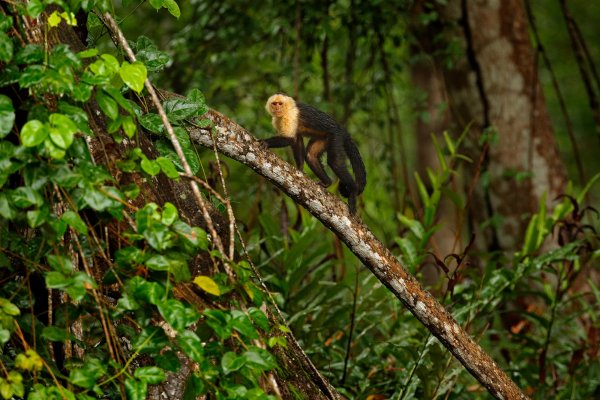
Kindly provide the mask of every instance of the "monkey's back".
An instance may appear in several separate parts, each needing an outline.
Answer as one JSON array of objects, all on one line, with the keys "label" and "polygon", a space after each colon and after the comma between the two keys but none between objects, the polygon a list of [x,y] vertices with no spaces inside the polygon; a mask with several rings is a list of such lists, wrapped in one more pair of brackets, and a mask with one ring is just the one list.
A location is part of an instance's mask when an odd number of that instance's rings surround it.
[{"label": "monkey's back", "polygon": [[336,135],[340,135],[344,136],[347,135],[347,131],[332,117],[324,112],[308,104],[302,103],[296,103],[299,110],[300,119],[299,123],[302,128],[307,131],[312,132],[332,133]]}]

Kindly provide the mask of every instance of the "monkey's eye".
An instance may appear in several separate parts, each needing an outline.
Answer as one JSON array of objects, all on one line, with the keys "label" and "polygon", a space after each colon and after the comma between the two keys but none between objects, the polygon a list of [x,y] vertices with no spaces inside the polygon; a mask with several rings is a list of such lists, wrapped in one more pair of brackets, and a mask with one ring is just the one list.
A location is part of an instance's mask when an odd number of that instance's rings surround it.
[{"label": "monkey's eye", "polygon": [[279,106],[283,104],[282,102],[272,102],[272,105],[277,106]]}]

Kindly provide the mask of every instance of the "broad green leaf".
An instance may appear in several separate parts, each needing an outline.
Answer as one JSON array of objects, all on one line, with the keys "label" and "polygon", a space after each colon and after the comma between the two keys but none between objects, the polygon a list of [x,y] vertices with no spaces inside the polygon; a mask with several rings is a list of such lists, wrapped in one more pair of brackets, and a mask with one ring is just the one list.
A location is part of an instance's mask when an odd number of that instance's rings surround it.
[{"label": "broad green leaf", "polygon": [[198,108],[197,112],[197,116],[199,116],[205,114],[208,110],[208,106],[207,106],[204,94],[199,90],[195,88],[188,93],[187,98],[190,101],[194,102]]},{"label": "broad green leaf", "polygon": [[221,368],[223,369],[223,373],[226,375],[230,373],[238,370],[243,367],[246,363],[245,357],[239,356],[233,352],[226,352],[223,356],[221,360]]},{"label": "broad green leaf", "polygon": [[20,311],[18,307],[7,299],[3,298],[0,298],[0,310],[5,314],[11,316],[16,316],[20,315]]},{"label": "broad green leaf", "polygon": [[168,117],[171,122],[177,122],[183,120],[188,119],[196,115],[200,109],[200,105],[193,101],[186,99],[169,99],[163,103],[164,109]]},{"label": "broad green leaf", "polygon": [[100,360],[89,356],[81,366],[71,369],[69,376],[69,379],[72,384],[88,389],[90,389],[96,385],[99,378],[106,373],[106,365]]},{"label": "broad green leaf", "polygon": [[252,346],[245,352],[241,355],[245,358],[247,364],[265,371],[273,369],[277,367],[277,364],[273,355],[267,351],[258,347]]},{"label": "broad green leaf", "polygon": [[11,131],[14,124],[15,116],[14,108],[12,102],[10,98],[4,95],[0,95],[0,139],[3,138]]},{"label": "broad green leaf", "polygon": [[13,19],[10,15],[1,14],[0,17],[0,31],[5,32],[7,32],[13,25]]},{"label": "broad green leaf", "polygon": [[44,67],[40,65],[32,65],[25,68],[20,74],[18,78],[19,85],[23,88],[28,88],[34,85],[40,83],[44,79],[46,72]]},{"label": "broad green leaf", "polygon": [[122,127],[125,134],[128,138],[132,138],[136,132],[136,126],[134,121],[132,117],[130,116],[123,116],[122,119]]},{"label": "broad green leaf", "polygon": [[0,346],[4,346],[9,340],[11,335],[10,331],[6,330],[7,329],[0,328]]},{"label": "broad green leaf", "polygon": [[35,18],[39,16],[39,14],[41,14],[45,8],[45,4],[40,0],[31,0],[27,2],[27,12],[29,16]]},{"label": "broad green leaf", "polygon": [[4,32],[0,32],[0,61],[7,63],[12,59],[14,50],[13,46],[13,42],[11,38]]},{"label": "broad green leaf", "polygon": [[165,157],[161,156],[156,159],[156,161],[162,171],[166,176],[172,179],[179,179],[179,174],[172,161]]},{"label": "broad green leaf", "polygon": [[55,271],[63,273],[69,273],[75,270],[71,260],[65,256],[59,255],[55,255],[51,254],[46,257],[49,266]]},{"label": "broad green leaf", "polygon": [[96,100],[98,104],[101,109],[110,119],[115,120],[119,117],[119,108],[117,102],[103,91],[98,91],[96,95]]},{"label": "broad green leaf", "polygon": [[162,217],[161,219],[162,223],[168,226],[172,225],[179,217],[178,213],[178,209],[171,203],[170,202],[166,202],[163,206]]},{"label": "broad green leaf", "polygon": [[250,339],[258,339],[258,334],[252,323],[247,315],[241,311],[237,310],[232,310],[231,313],[232,317],[231,324],[232,327],[243,335]]},{"label": "broad green leaf", "polygon": [[152,113],[148,113],[141,116],[138,120],[141,125],[147,130],[153,133],[157,134],[161,134],[164,130],[164,126],[162,120],[158,114]]},{"label": "broad green leaf", "polygon": [[205,310],[203,313],[207,319],[207,323],[214,331],[219,337],[219,338],[224,340],[229,338],[232,332],[231,319],[232,321],[231,315],[222,311],[218,310]]},{"label": "broad green leaf", "polygon": [[121,66],[119,73],[124,83],[138,93],[141,93],[144,87],[144,83],[147,77],[147,71],[145,66],[141,62],[137,61],[132,64],[124,61]]},{"label": "broad green leaf", "polygon": [[35,228],[40,226],[48,221],[50,214],[48,206],[45,206],[40,208],[32,210],[28,210],[26,213],[26,217],[28,224],[29,228]]},{"label": "broad green leaf", "polygon": [[72,211],[66,211],[61,217],[66,223],[78,232],[82,234],[87,235],[88,231],[87,225],[85,223],[78,214]]},{"label": "broad green leaf", "polygon": [[40,144],[45,140],[49,133],[49,130],[47,125],[37,120],[31,120],[26,123],[21,130],[21,134],[20,135],[23,146],[28,147],[34,147]]},{"label": "broad green leaf", "polygon": [[181,302],[174,299],[170,299],[165,302],[157,304],[159,311],[163,317],[176,331],[181,332],[188,326],[197,321],[200,316],[196,311],[189,307],[187,307]]},{"label": "broad green leaf", "polygon": [[51,341],[63,342],[70,338],[66,329],[67,328],[61,328],[53,326],[43,327],[41,337]]},{"label": "broad green leaf", "polygon": [[249,312],[250,316],[255,323],[257,325],[262,329],[265,331],[269,331],[270,328],[268,319],[264,312],[257,308],[253,307],[252,307],[248,309],[248,314]]},{"label": "broad green leaf", "polygon": [[140,380],[145,382],[149,384],[157,384],[165,380],[166,376],[163,370],[155,366],[149,367],[143,367],[137,368],[134,372],[134,376]]},{"label": "broad green leaf", "polygon": [[129,378],[125,379],[125,392],[126,390],[128,400],[146,400],[147,396],[147,382]]},{"label": "broad green leaf", "polygon": [[221,292],[219,287],[217,283],[211,278],[207,276],[196,276],[193,281],[197,286],[206,292],[212,294],[216,296],[220,296]]},{"label": "broad green leaf", "polygon": [[163,329],[154,326],[150,326],[143,329],[138,336],[133,342],[133,348],[141,354],[157,353],[170,345],[169,340]]},{"label": "broad green leaf", "polygon": [[165,370],[172,372],[178,372],[181,366],[179,359],[174,351],[167,351],[162,353],[155,356],[154,358],[156,365]]},{"label": "broad green leaf", "polygon": [[8,220],[11,220],[15,218],[17,214],[15,210],[10,206],[8,198],[6,194],[7,193],[4,193],[0,192],[0,216]]},{"label": "broad green leaf", "polygon": [[151,160],[146,157],[145,157],[140,161],[140,166],[144,172],[145,172],[151,176],[156,176],[160,171],[160,166],[155,160]]},{"label": "broad green leaf", "polygon": [[192,227],[180,220],[173,222],[172,228],[176,233],[180,235],[184,240],[192,246],[196,248],[204,250],[208,249],[208,236],[206,232],[201,228],[197,227]]},{"label": "broad green leaf", "polygon": [[12,192],[11,195],[12,204],[20,208],[27,208],[32,206],[36,206],[40,207],[44,202],[43,197],[36,191],[30,187],[19,187]]},{"label": "broad green leaf", "polygon": [[62,114],[55,113],[50,115],[49,119],[50,125],[50,137],[54,144],[62,149],[68,149],[73,142],[74,134],[79,131],[77,125],[68,117]]},{"label": "broad green leaf", "polygon": [[199,363],[203,362],[204,356],[204,348],[202,342],[194,332],[187,330],[183,330],[177,337],[177,341],[180,347],[184,352],[185,354],[189,356],[192,361]]},{"label": "broad green leaf", "polygon": [[180,10],[178,4],[173,0],[163,0],[163,7],[167,8],[167,9],[171,14],[177,18],[181,17],[180,16]]}]

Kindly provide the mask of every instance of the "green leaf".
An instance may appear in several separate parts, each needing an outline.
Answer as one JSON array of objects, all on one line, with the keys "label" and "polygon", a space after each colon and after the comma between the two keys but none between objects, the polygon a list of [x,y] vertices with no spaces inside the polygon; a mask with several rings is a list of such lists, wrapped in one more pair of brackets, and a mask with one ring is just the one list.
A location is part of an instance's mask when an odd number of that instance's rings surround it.
[{"label": "green leaf", "polygon": [[20,208],[27,208],[33,206],[41,206],[44,202],[43,197],[36,191],[30,187],[20,187],[11,192],[11,197],[12,203],[16,206]]},{"label": "green leaf", "polygon": [[154,113],[148,113],[141,116],[138,120],[141,125],[147,130],[153,133],[157,134],[161,134],[164,130],[164,126],[162,121],[159,115]]},{"label": "green leaf", "polygon": [[172,161],[165,157],[161,156],[156,159],[156,161],[162,171],[166,176],[172,179],[179,179],[179,174]]},{"label": "green leaf", "polygon": [[229,338],[232,332],[231,319],[231,315],[219,310],[205,310],[203,313],[207,319],[207,325],[210,326],[219,337],[219,338],[224,340]]},{"label": "green leaf", "polygon": [[0,346],[4,346],[9,340],[11,335],[10,331],[6,330],[7,329],[0,328]]},{"label": "green leaf", "polygon": [[50,128],[50,137],[54,144],[62,149],[68,149],[73,142],[74,134],[79,131],[77,125],[68,117],[62,114],[54,113],[49,116]]},{"label": "green leaf", "polygon": [[248,309],[248,312],[253,321],[263,330],[268,332],[270,328],[268,319],[264,312],[257,308],[253,307],[252,307]]},{"label": "green leaf", "polygon": [[77,58],[78,56],[81,60],[82,59],[94,57],[98,54],[98,50],[95,48],[90,48],[77,53]]},{"label": "green leaf", "polygon": [[124,132],[128,138],[132,138],[135,133],[137,128],[133,119],[131,116],[126,116],[122,117],[122,127]]},{"label": "green leaf", "polygon": [[180,220],[173,222],[172,228],[178,235],[195,248],[203,250],[208,250],[208,236],[206,232],[201,228],[197,227],[192,227]]},{"label": "green leaf", "polygon": [[118,72],[120,68],[118,60],[113,56],[109,54],[103,54],[100,59],[89,65],[89,69],[93,72],[95,76],[103,78],[103,80],[109,80]]},{"label": "green leaf", "polygon": [[32,65],[25,68],[21,73],[18,78],[19,85],[23,88],[28,88],[36,84],[40,83],[43,79],[45,75],[45,68],[40,65]]},{"label": "green leaf", "polygon": [[154,326],[150,326],[143,329],[133,343],[133,348],[141,354],[156,353],[162,350],[171,344],[163,329]]},{"label": "green leaf", "polygon": [[29,16],[35,18],[39,16],[44,10],[45,8],[45,4],[41,1],[43,0],[31,0],[27,2],[27,12]]},{"label": "green leaf", "polygon": [[208,293],[212,294],[216,296],[220,296],[221,292],[219,287],[217,283],[211,278],[207,276],[196,276],[193,281],[199,288]]},{"label": "green leaf", "polygon": [[125,389],[127,396],[128,400],[145,400],[147,397],[147,384],[145,381],[141,381],[130,378],[125,379]]},{"label": "green leaf", "polygon": [[225,375],[238,370],[243,367],[246,363],[246,358],[241,356],[239,358],[236,353],[232,352],[228,352],[223,355],[221,362],[221,366]]},{"label": "green leaf", "polygon": [[183,120],[188,119],[196,115],[200,109],[201,106],[195,102],[187,99],[171,99],[164,102],[163,106],[168,117],[171,122],[177,122]]},{"label": "green leaf", "polygon": [[173,0],[164,0],[163,3],[163,7],[167,8],[167,9],[171,14],[177,18],[181,17],[180,16],[180,10],[178,4]]},{"label": "green leaf", "polygon": [[147,71],[145,66],[141,62],[137,61],[131,64],[123,60],[119,73],[124,83],[138,93],[141,93],[144,87],[144,83],[147,77]]},{"label": "green leaf", "polygon": [[138,37],[136,44],[136,56],[138,60],[144,63],[144,64],[150,72],[155,72],[160,70],[171,60],[170,56],[166,53],[158,50],[157,46],[147,37],[142,35]]},{"label": "green leaf", "polygon": [[171,299],[165,302],[157,304],[160,313],[163,317],[176,331],[181,332],[188,326],[197,321],[200,315],[193,309],[185,306],[182,302],[174,299]]},{"label": "green leaf", "polygon": [[82,234],[87,235],[88,231],[87,225],[85,223],[78,214],[72,211],[66,211],[61,217],[66,223],[78,232]]},{"label": "green leaf", "polygon": [[96,100],[98,104],[101,109],[110,119],[115,120],[119,117],[119,108],[117,102],[103,91],[102,90],[97,92],[96,96]]},{"label": "green leaf", "polygon": [[31,120],[26,123],[21,130],[21,134],[20,135],[23,146],[28,147],[34,147],[42,143],[46,138],[49,134],[49,130],[47,125],[37,120]]},{"label": "green leaf", "polygon": [[202,342],[194,332],[187,330],[185,330],[177,336],[177,341],[181,349],[193,361],[197,363],[201,363],[204,359],[204,348]]},{"label": "green leaf", "polygon": [[38,45],[34,44],[28,44],[22,48],[16,53],[15,57],[14,62],[18,64],[31,64],[41,62],[44,60],[44,53],[42,47]]},{"label": "green leaf", "polygon": [[134,372],[134,377],[149,384],[156,384],[160,383],[165,380],[166,376],[163,370],[155,366],[149,367],[143,367],[137,368]]},{"label": "green leaf", "polygon": [[160,171],[160,165],[154,160],[150,160],[146,157],[145,157],[140,161],[140,166],[144,172],[145,172],[151,176],[156,176]]},{"label": "green leaf", "polygon": [[252,346],[248,350],[241,355],[245,358],[247,364],[265,371],[273,369],[277,367],[277,364],[273,355],[267,351],[258,347]]},{"label": "green leaf", "polygon": [[241,311],[237,310],[232,310],[231,313],[232,317],[231,326],[243,335],[250,339],[258,339],[258,334],[252,323],[246,314]]},{"label": "green leaf", "polygon": [[13,105],[12,100],[8,97],[4,95],[0,95],[0,138],[4,138],[11,131],[14,124],[15,118],[15,114]]},{"label": "green leaf", "polygon": [[88,389],[93,388],[97,383],[98,379],[106,373],[106,367],[102,361],[96,358],[88,357],[82,365],[71,370],[69,375],[69,379],[72,384]]},{"label": "green leaf", "polygon": [[11,16],[2,14],[0,16],[0,31],[5,32],[7,32],[13,25],[13,19]]},{"label": "green leaf", "polygon": [[162,223],[168,226],[172,225],[179,217],[178,213],[178,209],[171,203],[170,202],[166,202],[163,206],[162,217],[161,219]]},{"label": "green leaf", "polygon": [[75,270],[71,260],[65,256],[59,255],[53,255],[51,254],[46,257],[49,266],[55,271],[63,273],[69,273]]},{"label": "green leaf", "polygon": [[20,315],[20,311],[18,307],[14,304],[8,300],[4,298],[0,298],[0,310],[5,314],[11,316],[16,316]]},{"label": "green leaf", "polygon": [[0,61],[8,63],[12,59],[14,50],[13,46],[13,42],[11,38],[4,32],[0,32]]},{"label": "green leaf", "polygon": [[50,215],[48,206],[45,206],[38,209],[30,210],[27,211],[26,214],[27,221],[30,228],[34,228],[38,227],[44,223],[48,221],[49,215]]},{"label": "green leaf", "polygon": [[0,216],[8,220],[10,220],[14,219],[16,215],[17,215],[15,210],[10,206],[8,198],[6,194],[7,193],[1,193],[0,191]]},{"label": "green leaf", "polygon": [[207,106],[204,94],[199,90],[195,88],[188,93],[187,98],[190,101],[194,102],[196,105],[198,110],[197,111],[197,116],[200,116],[204,114],[208,111],[208,106]]},{"label": "green leaf", "polygon": [[63,342],[70,338],[66,329],[67,328],[61,328],[53,326],[43,327],[41,337],[51,341],[59,342]]},{"label": "green leaf", "polygon": [[168,371],[173,372],[178,372],[181,367],[181,363],[180,363],[179,359],[174,351],[166,351],[154,357],[155,363],[161,368]]}]

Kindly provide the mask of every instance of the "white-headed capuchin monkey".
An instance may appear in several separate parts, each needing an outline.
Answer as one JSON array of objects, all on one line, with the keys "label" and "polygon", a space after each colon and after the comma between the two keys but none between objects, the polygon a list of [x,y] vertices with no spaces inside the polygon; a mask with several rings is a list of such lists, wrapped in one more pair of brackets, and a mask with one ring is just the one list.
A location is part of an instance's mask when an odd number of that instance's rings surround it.
[{"label": "white-headed capuchin monkey", "polygon": [[[356,211],[356,199],[363,191],[366,184],[366,174],[365,167],[357,147],[346,130],[329,115],[309,105],[296,102],[293,98],[283,94],[273,94],[266,103],[266,109],[272,117],[272,124],[279,135],[263,140],[267,147],[272,148],[291,146],[297,166],[302,171],[305,157],[310,168],[320,180],[323,186],[328,187],[333,182],[324,170],[320,158],[323,153],[327,151],[327,163],[340,180],[339,190],[342,195],[347,198],[350,211],[353,215]],[[346,157],[350,160],[353,171],[354,177],[350,174],[346,166]],[[310,139],[305,152],[303,139],[304,135]]]}]

